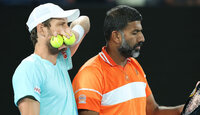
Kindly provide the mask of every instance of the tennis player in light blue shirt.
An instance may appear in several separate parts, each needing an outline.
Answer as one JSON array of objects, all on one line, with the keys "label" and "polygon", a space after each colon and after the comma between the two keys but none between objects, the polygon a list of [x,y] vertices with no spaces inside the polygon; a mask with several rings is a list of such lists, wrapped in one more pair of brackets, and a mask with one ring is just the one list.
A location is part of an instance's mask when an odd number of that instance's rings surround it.
[{"label": "tennis player in light blue shirt", "polygon": [[66,52],[67,54],[67,59],[64,59],[61,53],[60,52],[58,56],[56,65],[54,65],[50,62],[42,58],[36,54],[33,54],[23,60],[16,70],[14,75],[13,78],[13,85],[15,92],[15,97],[14,99],[16,106],[18,101],[19,100],[23,97],[28,96],[33,96],[36,100],[40,102],[40,115],[76,115],[77,113],[76,103],[75,103],[73,91],[71,84],[71,81],[69,75],[67,71],[72,68],[71,53],[69,47]]},{"label": "tennis player in light blue shirt", "polygon": [[[34,48],[34,53],[29,56],[23,60],[16,69],[14,73],[12,81],[13,85],[14,93],[14,101],[15,105],[19,108],[21,115],[26,115],[30,114],[39,115],[78,115],[76,104],[72,87],[70,78],[68,72],[68,70],[72,69],[72,60],[71,58],[78,48],[81,42],[84,37],[88,32],[90,28],[90,22],[88,16],[79,16],[81,12],[77,9],[69,10],[64,10],[58,6],[54,4],[50,3],[46,3],[35,8],[31,13],[26,24],[27,24],[30,33]],[[64,36],[69,40],[74,35],[76,39],[74,43],[68,44],[65,40]],[[72,22],[69,27],[68,22]],[[59,39],[58,35],[62,36]]]}]

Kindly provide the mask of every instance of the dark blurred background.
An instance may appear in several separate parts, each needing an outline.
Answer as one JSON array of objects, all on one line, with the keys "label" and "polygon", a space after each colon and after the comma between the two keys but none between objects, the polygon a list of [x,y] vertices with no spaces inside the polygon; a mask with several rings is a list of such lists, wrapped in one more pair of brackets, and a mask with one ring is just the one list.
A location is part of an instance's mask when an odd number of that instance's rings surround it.
[{"label": "dark blurred background", "polygon": [[73,57],[73,69],[69,71],[72,80],[81,66],[90,58],[97,54],[105,44],[102,28],[105,15],[107,10],[119,4],[127,4],[132,6],[139,10],[143,17],[142,23],[144,31],[143,31],[146,41],[142,48],[140,57],[137,59],[142,66],[147,76],[148,81],[157,102],[161,105],[173,106],[184,103],[194,87],[200,76],[199,66],[200,62],[200,52],[199,54],[200,46],[200,32],[199,34],[200,18],[199,14],[200,8],[200,0],[0,0],[0,12],[1,16],[0,21],[1,44],[0,46],[1,52],[1,88],[0,86],[2,103],[1,104],[1,112],[8,115],[17,115],[19,112],[13,101],[12,76],[16,68],[21,61],[23,59],[33,53],[33,47],[25,24],[30,14],[34,7],[47,2],[51,2],[59,5],[64,9],[68,9],[79,8],[82,15],[86,15],[90,17],[91,25],[91,29],[83,41],[75,55]]}]

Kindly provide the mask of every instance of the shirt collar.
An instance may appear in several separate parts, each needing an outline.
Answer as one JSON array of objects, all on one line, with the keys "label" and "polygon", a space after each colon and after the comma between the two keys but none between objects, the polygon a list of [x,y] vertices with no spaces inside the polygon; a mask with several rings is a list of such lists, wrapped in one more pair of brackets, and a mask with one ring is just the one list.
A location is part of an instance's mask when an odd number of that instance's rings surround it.
[{"label": "shirt collar", "polygon": [[[101,58],[103,60],[107,63],[112,66],[116,66],[117,65],[114,61],[109,55],[106,50],[106,46],[105,46],[101,48],[103,49],[102,50],[99,54],[99,55]],[[132,60],[129,58],[127,58],[127,62],[130,62]]]}]

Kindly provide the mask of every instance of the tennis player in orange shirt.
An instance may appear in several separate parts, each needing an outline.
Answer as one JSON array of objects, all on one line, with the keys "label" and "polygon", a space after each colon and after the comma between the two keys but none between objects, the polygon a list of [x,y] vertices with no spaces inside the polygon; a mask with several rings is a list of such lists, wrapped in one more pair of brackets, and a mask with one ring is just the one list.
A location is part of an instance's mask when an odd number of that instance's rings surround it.
[{"label": "tennis player in orange shirt", "polygon": [[79,115],[180,115],[182,111],[184,105],[181,105],[173,107],[169,107],[159,106],[156,102],[146,79],[146,76],[142,68],[135,58],[139,56],[139,52],[143,42],[145,41],[142,31],[142,27],[141,23],[142,17],[140,13],[135,9],[131,7],[123,5],[115,7],[108,11],[104,23],[104,33],[106,41],[106,46],[103,47],[101,52],[86,62],[80,69],[73,81],[73,87],[76,101],[79,112]]}]

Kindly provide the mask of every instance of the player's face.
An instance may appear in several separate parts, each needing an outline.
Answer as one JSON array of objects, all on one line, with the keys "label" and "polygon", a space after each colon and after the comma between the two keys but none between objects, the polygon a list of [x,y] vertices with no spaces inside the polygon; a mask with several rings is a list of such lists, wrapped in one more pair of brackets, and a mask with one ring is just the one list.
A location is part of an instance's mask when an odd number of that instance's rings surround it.
[{"label": "player's face", "polygon": [[[69,28],[67,19],[61,18],[63,19],[52,19],[50,23],[51,27],[50,25],[50,28],[48,28],[48,38],[51,38],[53,36],[55,36],[59,34],[62,35],[65,33],[66,29],[67,29]],[[50,43],[50,39],[49,39],[47,43],[47,45],[51,54],[58,54],[60,50],[57,48],[52,47]],[[67,47],[63,44],[63,46],[61,47],[65,48]]]},{"label": "player's face", "polygon": [[121,45],[119,49],[119,51],[121,54],[123,56],[127,58],[129,57],[133,57],[135,58],[139,56],[139,52],[142,44],[144,41],[145,40],[143,35],[141,31],[142,31],[142,28],[141,21],[135,21],[128,23],[128,24],[123,31],[124,32],[120,31],[122,38],[121,38],[122,40]]}]

